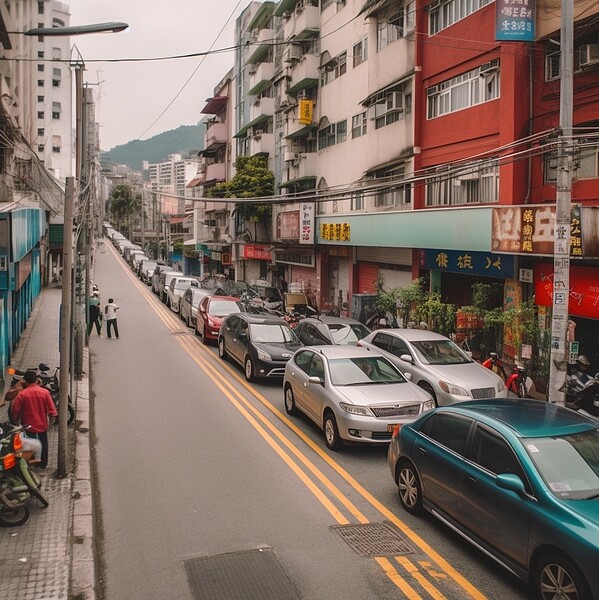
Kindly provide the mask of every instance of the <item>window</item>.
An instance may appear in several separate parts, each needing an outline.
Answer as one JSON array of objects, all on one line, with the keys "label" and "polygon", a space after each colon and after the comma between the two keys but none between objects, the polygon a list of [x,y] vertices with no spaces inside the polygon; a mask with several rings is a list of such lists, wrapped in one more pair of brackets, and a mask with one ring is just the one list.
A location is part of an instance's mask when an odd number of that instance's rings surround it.
[{"label": "window", "polygon": [[294,361],[301,370],[308,373],[313,354],[312,352],[304,351],[299,353],[295,356]]},{"label": "window", "polygon": [[44,72],[45,66],[44,64],[38,64],[37,67],[37,71],[40,72]]},{"label": "window", "polygon": [[42,1],[38,1],[38,14],[44,14],[44,2]]},{"label": "window", "polygon": [[45,58],[44,57],[44,51],[38,51],[37,53],[37,57],[41,59]]},{"label": "window", "polygon": [[59,102],[53,102],[52,105],[52,118],[54,119],[58,119],[60,118],[61,110],[61,103]]},{"label": "window", "polygon": [[392,91],[387,93],[378,100],[370,107],[372,117],[375,121],[375,130],[398,121],[406,114],[411,113],[411,94],[398,91]]},{"label": "window", "polygon": [[37,97],[37,101],[40,102],[44,102],[44,96],[42,95],[38,95]]},{"label": "window", "polygon": [[38,80],[37,83],[38,87],[44,87],[44,80],[42,79],[40,80]]},{"label": "window", "polygon": [[351,210],[364,210],[364,194],[362,191],[352,192],[351,201]]},{"label": "window", "polygon": [[53,68],[53,72],[52,83],[53,87],[59,87],[61,82],[61,69],[59,68]]},{"label": "window", "polygon": [[599,177],[599,147],[597,144],[596,140],[591,140],[581,139],[578,143],[577,153],[575,155],[577,170],[575,174],[578,179],[590,179]]},{"label": "window", "polygon": [[57,47],[53,47],[52,50],[52,56],[53,60],[61,60],[62,58],[62,53],[61,48]]},{"label": "window", "polygon": [[558,154],[557,150],[552,150],[544,154],[544,182],[546,183],[557,182],[557,176]]},{"label": "window", "polygon": [[368,38],[365,38],[353,46],[353,53],[352,51],[353,59],[353,67],[356,67],[367,60],[368,48]]},{"label": "window", "polygon": [[352,117],[352,138],[357,138],[367,134],[367,114],[368,113],[364,112],[359,114]]},{"label": "window", "polygon": [[[581,38],[577,38],[574,43],[573,60],[573,70],[581,73],[587,64],[587,57],[586,52],[589,45],[595,48],[598,46],[599,39],[596,33]],[[546,46],[545,53],[545,80],[548,81],[559,78],[561,70],[560,58],[559,41],[557,41],[557,45],[549,41]]]},{"label": "window", "polygon": [[345,51],[331,60],[329,63],[324,66],[321,76],[321,85],[325,85],[341,76],[347,72],[347,52]]},{"label": "window", "polygon": [[392,9],[380,14],[377,18],[377,50],[380,51],[392,43],[400,39],[414,29],[415,21],[415,2],[409,2],[399,9]]},{"label": "window", "polygon": [[436,413],[424,423],[421,429],[422,433],[447,448],[461,455],[464,455],[467,437],[471,426],[472,420],[467,418],[455,415],[443,413]]},{"label": "window", "polygon": [[43,119],[45,118],[45,114],[44,111],[38,111],[37,114],[37,118],[39,119]]},{"label": "window", "polygon": [[61,137],[60,135],[53,135],[52,138],[52,152],[55,153],[60,153],[62,144]]},{"label": "window", "polygon": [[455,205],[474,203],[482,203],[497,202],[499,195],[499,165],[497,159],[489,162],[474,164],[468,169],[462,170],[459,174],[454,174],[441,172],[437,177],[427,180],[426,187],[426,206]]},{"label": "window", "polygon": [[37,131],[37,135],[40,136],[44,136],[45,130],[44,128],[38,128]]},{"label": "window", "polygon": [[45,146],[44,144],[40,144],[39,146],[38,144],[38,151],[40,152],[44,152],[45,150]]},{"label": "window", "polygon": [[331,124],[323,128],[318,131],[318,149],[321,150],[334,145],[343,141],[345,141],[347,134],[347,120],[344,120],[337,123]]},{"label": "window", "polygon": [[374,173],[373,179],[384,179],[388,184],[386,188],[375,193],[375,207],[382,207],[405,208],[411,204],[411,196],[412,184],[401,182],[405,177],[405,166],[402,164],[386,169],[382,169]]},{"label": "window", "polygon": [[493,61],[473,70],[460,75],[427,89],[428,110],[427,115],[428,120],[434,118],[499,98],[500,82],[499,61]]},{"label": "window", "polygon": [[450,26],[460,20],[468,16],[491,2],[491,0],[450,0],[441,3],[429,9],[429,35],[433,35]]}]

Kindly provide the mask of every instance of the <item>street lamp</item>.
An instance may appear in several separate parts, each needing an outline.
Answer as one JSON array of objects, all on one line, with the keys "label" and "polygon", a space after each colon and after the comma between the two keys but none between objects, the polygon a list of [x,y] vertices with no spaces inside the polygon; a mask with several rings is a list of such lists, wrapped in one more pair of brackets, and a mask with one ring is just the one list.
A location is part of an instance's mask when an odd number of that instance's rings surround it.
[{"label": "street lamp", "polygon": [[[64,215],[63,256],[60,350],[60,392],[59,405],[63,408],[59,413],[58,457],[57,472],[58,477],[64,477],[67,473],[68,405],[71,360],[72,297],[72,273],[74,260],[73,235],[74,220],[73,213],[75,178],[67,176],[66,181]],[[42,27],[34,28],[24,32],[26,36],[69,36],[107,32],[120,32],[128,27],[127,23],[109,22],[79,26],[57,27],[46,28]],[[83,97],[82,73],[84,65],[82,59],[70,64],[76,69],[76,160],[75,171],[78,180],[81,172],[81,120]]]}]

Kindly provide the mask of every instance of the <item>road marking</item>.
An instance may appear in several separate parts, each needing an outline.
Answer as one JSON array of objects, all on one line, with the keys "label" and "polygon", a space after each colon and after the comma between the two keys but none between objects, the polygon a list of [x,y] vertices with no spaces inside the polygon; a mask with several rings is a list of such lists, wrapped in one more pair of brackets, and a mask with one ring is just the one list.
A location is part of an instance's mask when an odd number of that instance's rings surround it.
[{"label": "road marking", "polygon": [[394,558],[428,593],[434,600],[446,600],[446,597],[433,586],[419,571],[416,565],[405,556],[398,556]]},{"label": "road marking", "polygon": [[379,565],[387,576],[405,595],[408,600],[422,600],[422,598],[400,575],[388,559],[381,557],[375,557],[375,560]]}]

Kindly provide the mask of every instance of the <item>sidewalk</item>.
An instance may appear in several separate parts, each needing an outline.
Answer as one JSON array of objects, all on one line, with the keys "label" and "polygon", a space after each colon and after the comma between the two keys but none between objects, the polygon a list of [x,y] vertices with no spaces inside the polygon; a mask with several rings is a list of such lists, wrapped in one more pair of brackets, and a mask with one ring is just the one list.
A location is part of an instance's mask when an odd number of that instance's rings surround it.
[{"label": "sidewalk", "polygon": [[[0,528],[0,597],[15,600],[93,600],[95,596],[95,579],[89,431],[89,355],[86,347],[83,358],[84,372],[82,379],[73,383],[72,397],[76,410],[76,422],[69,427],[69,475],[62,479],[56,478],[58,435],[58,426],[53,426],[49,431],[50,456],[48,468],[43,475],[43,491],[51,505],[43,509],[38,501],[31,501],[31,517],[22,527]],[[58,349],[61,288],[44,288],[36,303],[11,362],[14,367],[22,369],[44,362],[53,368],[61,362]],[[0,421],[6,421],[7,406],[1,406]],[[6,379],[7,390],[10,383],[9,375]]]}]

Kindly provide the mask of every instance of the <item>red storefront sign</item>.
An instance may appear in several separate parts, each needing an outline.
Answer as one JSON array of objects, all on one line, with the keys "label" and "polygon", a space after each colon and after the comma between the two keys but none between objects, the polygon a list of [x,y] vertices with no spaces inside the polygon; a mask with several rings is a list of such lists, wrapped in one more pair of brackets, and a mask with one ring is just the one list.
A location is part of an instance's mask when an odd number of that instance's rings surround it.
[{"label": "red storefront sign", "polygon": [[[571,266],[570,274],[569,313],[576,316],[599,319],[599,284],[598,269],[587,267]],[[535,303],[539,305],[551,307],[553,303],[553,264],[539,264],[534,266]]]},{"label": "red storefront sign", "polygon": [[244,249],[243,258],[246,259],[260,260],[264,260],[271,261],[271,252],[268,246],[249,244],[245,244]]}]

